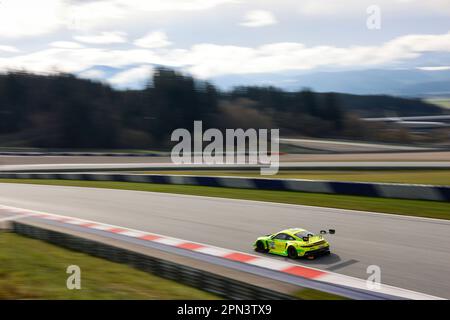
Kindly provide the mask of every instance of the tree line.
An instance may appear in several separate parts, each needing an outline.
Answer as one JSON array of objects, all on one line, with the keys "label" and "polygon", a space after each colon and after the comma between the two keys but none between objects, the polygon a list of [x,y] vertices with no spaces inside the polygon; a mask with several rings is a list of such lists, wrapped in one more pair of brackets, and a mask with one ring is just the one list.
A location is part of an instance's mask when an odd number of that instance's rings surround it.
[{"label": "tree line", "polygon": [[305,89],[294,92],[287,92],[274,87],[237,87],[230,91],[221,91],[209,82],[196,80],[192,77],[167,68],[159,68],[153,75],[143,90],[116,90],[104,83],[78,78],[72,74],[40,75],[22,72],[12,72],[0,75],[0,146],[18,147],[67,148],[163,148],[169,146],[171,132],[177,128],[192,128],[194,120],[202,120],[205,128],[280,128],[281,135],[298,135],[316,137],[362,138],[368,140],[392,140],[405,139],[405,133],[400,129],[388,138],[376,134],[381,129],[373,124],[369,126],[361,121],[360,117],[398,116],[436,114],[442,113],[442,109],[421,101],[387,96],[360,96],[335,93],[318,93]]}]

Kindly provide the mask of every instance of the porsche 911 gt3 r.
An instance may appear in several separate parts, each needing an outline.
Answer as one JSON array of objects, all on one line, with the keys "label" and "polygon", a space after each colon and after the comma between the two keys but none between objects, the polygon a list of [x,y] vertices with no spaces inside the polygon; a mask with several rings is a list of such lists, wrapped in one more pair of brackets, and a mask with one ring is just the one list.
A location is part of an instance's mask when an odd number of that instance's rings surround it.
[{"label": "porsche 911 gt3 r", "polygon": [[[256,251],[260,252],[278,254],[276,255],[287,256],[293,259],[298,257],[313,258],[321,255],[330,254],[330,246],[327,240],[325,240],[321,234],[327,233],[326,231],[322,230],[319,235],[314,234],[304,229],[296,228],[291,228],[272,234],[257,238],[253,245]],[[334,230],[330,228],[329,233],[334,234]]]}]

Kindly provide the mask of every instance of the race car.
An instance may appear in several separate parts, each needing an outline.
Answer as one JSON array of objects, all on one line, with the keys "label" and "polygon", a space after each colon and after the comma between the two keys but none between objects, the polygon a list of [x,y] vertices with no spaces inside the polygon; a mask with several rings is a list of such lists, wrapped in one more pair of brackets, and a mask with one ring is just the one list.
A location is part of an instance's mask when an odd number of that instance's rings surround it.
[{"label": "race car", "polygon": [[[309,259],[313,259],[318,256],[330,254],[330,244],[324,239],[322,235],[328,232],[324,230],[321,230],[319,235],[314,234],[304,229],[298,228],[291,228],[282,231],[257,238],[253,245],[257,252],[271,253],[295,259],[299,257],[304,257]],[[335,233],[335,229],[329,229],[328,233],[333,234]]]}]

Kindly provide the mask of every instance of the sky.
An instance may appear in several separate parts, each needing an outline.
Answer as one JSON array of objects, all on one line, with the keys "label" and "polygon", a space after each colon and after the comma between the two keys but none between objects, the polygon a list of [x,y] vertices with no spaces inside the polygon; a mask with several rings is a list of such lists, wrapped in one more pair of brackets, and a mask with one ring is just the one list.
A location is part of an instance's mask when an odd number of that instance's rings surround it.
[{"label": "sky", "polygon": [[209,0],[0,0],[0,71],[23,70],[40,73],[65,72],[74,73],[82,77],[105,81],[119,88],[133,87],[145,83],[157,65],[170,66],[201,79],[263,74],[284,74],[304,72],[382,68],[413,68],[430,71],[450,69],[450,0]]}]

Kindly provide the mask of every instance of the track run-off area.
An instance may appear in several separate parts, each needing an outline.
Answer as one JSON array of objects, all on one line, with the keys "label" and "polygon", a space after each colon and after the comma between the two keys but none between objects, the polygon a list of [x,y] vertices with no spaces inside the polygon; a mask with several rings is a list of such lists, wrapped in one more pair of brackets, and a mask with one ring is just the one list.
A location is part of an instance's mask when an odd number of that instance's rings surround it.
[{"label": "track run-off area", "polygon": [[[450,299],[450,281],[448,275],[450,268],[450,221],[348,210],[261,202],[135,191],[72,187],[0,183],[0,204],[96,221],[165,235],[253,254],[252,244],[256,237],[290,227],[302,227],[314,232],[324,229],[336,229],[336,234],[326,236],[331,245],[332,255],[311,260],[297,260],[295,263],[363,279],[368,278],[367,267],[374,264],[381,267],[381,283]],[[273,259],[287,260],[281,257],[265,255]]]}]

